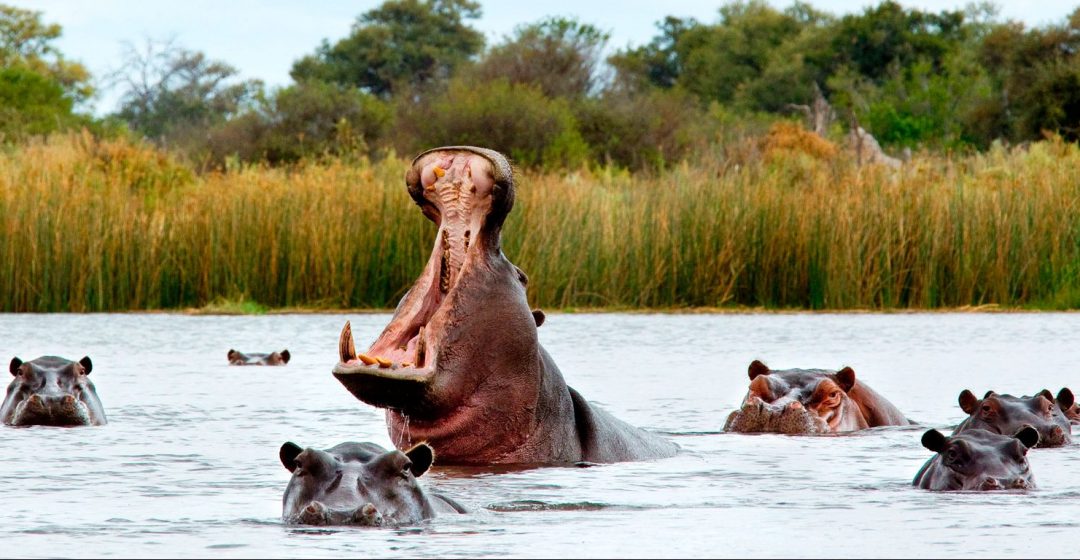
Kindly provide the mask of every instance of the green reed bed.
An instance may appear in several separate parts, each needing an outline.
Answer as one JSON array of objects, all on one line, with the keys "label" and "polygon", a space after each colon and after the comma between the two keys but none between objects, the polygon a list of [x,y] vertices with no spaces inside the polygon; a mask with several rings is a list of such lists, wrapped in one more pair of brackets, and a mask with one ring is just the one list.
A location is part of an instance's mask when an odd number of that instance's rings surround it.
[{"label": "green reed bed", "polygon": [[[952,307],[988,304],[1050,308],[1080,307],[1080,149],[1060,142],[1043,142],[1017,154],[1003,151],[957,158],[918,158],[898,171],[793,153],[737,166],[709,161],[679,165],[657,175],[634,175],[610,169],[553,174],[527,172],[520,175],[518,203],[503,233],[506,254],[529,274],[532,304],[551,307],[668,308],[735,305],[823,309]],[[403,187],[404,160],[392,159],[373,164],[336,162],[286,170],[251,167],[200,177],[153,149],[75,135],[0,153],[0,309],[7,311],[93,311],[201,307],[211,302],[245,301],[273,307],[392,308],[422,268],[433,242],[434,227],[422,217]]]}]

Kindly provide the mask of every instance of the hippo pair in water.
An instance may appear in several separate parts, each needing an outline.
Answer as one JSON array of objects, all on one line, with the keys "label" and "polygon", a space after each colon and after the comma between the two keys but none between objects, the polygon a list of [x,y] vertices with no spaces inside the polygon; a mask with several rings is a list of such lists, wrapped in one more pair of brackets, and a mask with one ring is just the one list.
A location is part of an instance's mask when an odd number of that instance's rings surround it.
[{"label": "hippo pair in water", "polygon": [[1030,489],[1036,486],[1026,457],[1028,449],[1036,447],[1058,447],[1071,443],[1071,424],[1067,413],[1075,408],[1074,396],[1069,388],[1063,388],[1056,396],[1046,389],[1033,396],[1018,397],[988,391],[981,400],[967,389],[959,395],[959,406],[969,415],[948,438],[935,430],[926,431],[922,439],[923,446],[937,454],[925,463],[912,482],[917,487],[933,490],[981,490]]}]

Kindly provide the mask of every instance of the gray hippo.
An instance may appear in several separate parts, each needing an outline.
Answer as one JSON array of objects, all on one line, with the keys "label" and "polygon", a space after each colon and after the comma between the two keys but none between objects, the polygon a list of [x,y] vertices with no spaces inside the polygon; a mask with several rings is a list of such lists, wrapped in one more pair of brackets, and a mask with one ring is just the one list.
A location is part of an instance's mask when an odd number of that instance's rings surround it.
[{"label": "gray hippo", "polygon": [[526,299],[527,275],[508,260],[501,250],[501,228],[514,203],[516,185],[510,164],[499,152],[477,147],[443,147],[417,155],[405,177],[408,191],[423,213],[439,227],[434,246],[424,270],[397,307],[393,318],[366,352],[357,354],[348,322],[339,337],[340,360],[332,373],[356,398],[385,409],[390,439],[403,447],[422,440],[433,446],[443,464],[546,464],[584,462],[606,463],[666,457],[676,454],[678,446],[667,439],[629,425],[593,405],[567,384],[553,359],[538,342],[537,327],[545,315],[531,312]]},{"label": "gray hippo", "polygon": [[434,458],[434,451],[424,443],[403,452],[398,450],[388,451],[373,443],[346,442],[326,450],[304,449],[291,442],[282,445],[279,454],[282,464],[293,474],[283,497],[283,519],[286,523],[310,525],[351,525],[374,526],[411,524],[434,517],[440,513],[464,513],[465,509],[451,499],[438,494],[426,492],[416,480],[430,468]]},{"label": "gray hippo", "polygon": [[76,426],[103,425],[107,423],[103,407],[88,376],[92,369],[92,363],[89,357],[83,357],[78,363],[55,356],[43,356],[25,363],[17,357],[11,360],[9,368],[14,378],[8,386],[7,393],[0,410],[0,423],[17,426],[41,425],[54,426]]},{"label": "gray hippo", "polygon": [[[1071,423],[1061,409],[1061,405],[1050,391],[1044,390],[1034,396],[1015,396],[988,391],[981,400],[970,391],[965,389],[958,398],[961,409],[970,416],[954,429],[954,435],[970,429],[983,429],[1000,434],[1015,433],[1024,426],[1032,426],[1038,431],[1040,436],[1038,447],[1058,447],[1071,443]],[[1062,397],[1072,397],[1070,391]]]},{"label": "gray hippo", "polygon": [[947,437],[936,430],[928,430],[922,437],[923,446],[937,454],[927,461],[915,476],[912,484],[922,489],[941,491],[959,491],[1025,489],[1036,488],[1026,455],[1039,442],[1039,432],[1031,426],[1024,426],[1011,437],[981,429],[972,429]]},{"label": "gray hippo", "polygon": [[244,366],[249,365],[270,365],[272,366],[288,364],[291,356],[287,349],[280,352],[262,353],[242,353],[231,348],[228,352],[228,360],[230,365]]},{"label": "gray hippo", "polygon": [[895,406],[864,383],[856,380],[854,369],[847,367],[840,370],[810,369],[772,370],[762,362],[754,360],[748,368],[750,383],[748,392],[740,408],[729,415],[723,431],[746,433],[820,434],[846,432],[881,426],[903,426],[911,423]]}]

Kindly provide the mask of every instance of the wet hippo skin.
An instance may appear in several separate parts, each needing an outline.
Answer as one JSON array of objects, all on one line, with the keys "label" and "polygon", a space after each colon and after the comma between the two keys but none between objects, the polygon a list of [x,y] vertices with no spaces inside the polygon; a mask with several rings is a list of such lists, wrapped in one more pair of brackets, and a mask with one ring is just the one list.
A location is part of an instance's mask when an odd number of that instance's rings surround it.
[{"label": "wet hippo skin", "polygon": [[94,426],[107,424],[103,407],[89,378],[93,365],[89,357],[84,357],[78,362],[55,356],[43,356],[25,363],[17,356],[10,361],[9,370],[14,377],[8,387],[5,399],[0,407],[0,423],[18,426],[40,425],[59,426]]},{"label": "wet hippo skin", "polygon": [[669,440],[627,424],[588,402],[567,384],[555,362],[539,343],[537,327],[545,322],[544,313],[530,310],[526,298],[527,275],[508,260],[501,250],[501,229],[515,199],[514,173],[506,159],[497,152],[475,147],[446,147],[419,154],[406,174],[406,187],[422,212],[438,226],[435,243],[424,271],[398,305],[392,320],[365,353],[357,354],[350,326],[346,324],[339,339],[340,361],[332,372],[357,399],[385,409],[390,438],[403,448],[421,440],[430,443],[444,464],[540,464],[586,462],[606,463],[673,456],[679,448]]},{"label": "wet hippo skin", "polygon": [[1038,443],[1039,437],[1037,430],[1030,426],[1023,426],[1013,437],[975,428],[947,437],[936,430],[928,430],[922,437],[922,445],[935,453],[923,466],[913,480],[913,485],[926,490],[945,491],[1024,490],[1035,488],[1035,483],[1027,458],[1027,451]]},{"label": "wet hippo skin", "polygon": [[464,513],[465,509],[452,499],[425,491],[417,479],[429,469],[434,460],[434,451],[425,444],[420,444],[404,452],[397,450],[388,451],[373,443],[346,442],[326,450],[304,449],[289,441],[280,448],[279,457],[284,467],[293,474],[283,497],[283,520],[290,524],[322,525],[396,526],[415,523],[446,513]]},{"label": "wet hippo skin", "polygon": [[287,365],[291,357],[290,353],[287,349],[280,352],[262,353],[243,353],[230,348],[227,357],[230,365],[236,365],[240,366],[251,365]]},{"label": "wet hippo skin", "polygon": [[1060,401],[1047,389],[1033,396],[1015,396],[988,391],[981,400],[969,390],[963,390],[958,399],[961,409],[969,415],[953,432],[957,434],[969,429],[981,429],[1000,434],[1013,434],[1026,425],[1034,427],[1040,435],[1038,447],[1058,447],[1071,443],[1071,424],[1062,409],[1073,406],[1071,390],[1065,389],[1059,393]]},{"label": "wet hippo skin", "polygon": [[739,409],[729,414],[723,431],[749,433],[817,434],[847,432],[873,427],[907,425],[911,423],[895,406],[864,383],[857,381],[853,368],[845,367],[840,370],[812,369],[772,370],[762,362],[754,360],[748,368],[750,383],[748,392]]}]

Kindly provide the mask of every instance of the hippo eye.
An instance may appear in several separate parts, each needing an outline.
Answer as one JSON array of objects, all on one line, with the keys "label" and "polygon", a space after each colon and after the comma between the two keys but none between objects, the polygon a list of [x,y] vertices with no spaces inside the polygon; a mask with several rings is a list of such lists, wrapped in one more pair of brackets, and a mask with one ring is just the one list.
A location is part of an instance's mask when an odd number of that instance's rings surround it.
[{"label": "hippo eye", "polygon": [[837,389],[830,394],[830,398],[833,399],[839,399],[840,397],[840,393]]},{"label": "hippo eye", "polygon": [[983,412],[988,413],[992,411],[992,407],[988,404],[984,404],[981,408]]},{"label": "hippo eye", "polygon": [[403,466],[401,473],[400,473],[402,477],[407,478],[411,475],[412,461],[406,461]]}]

